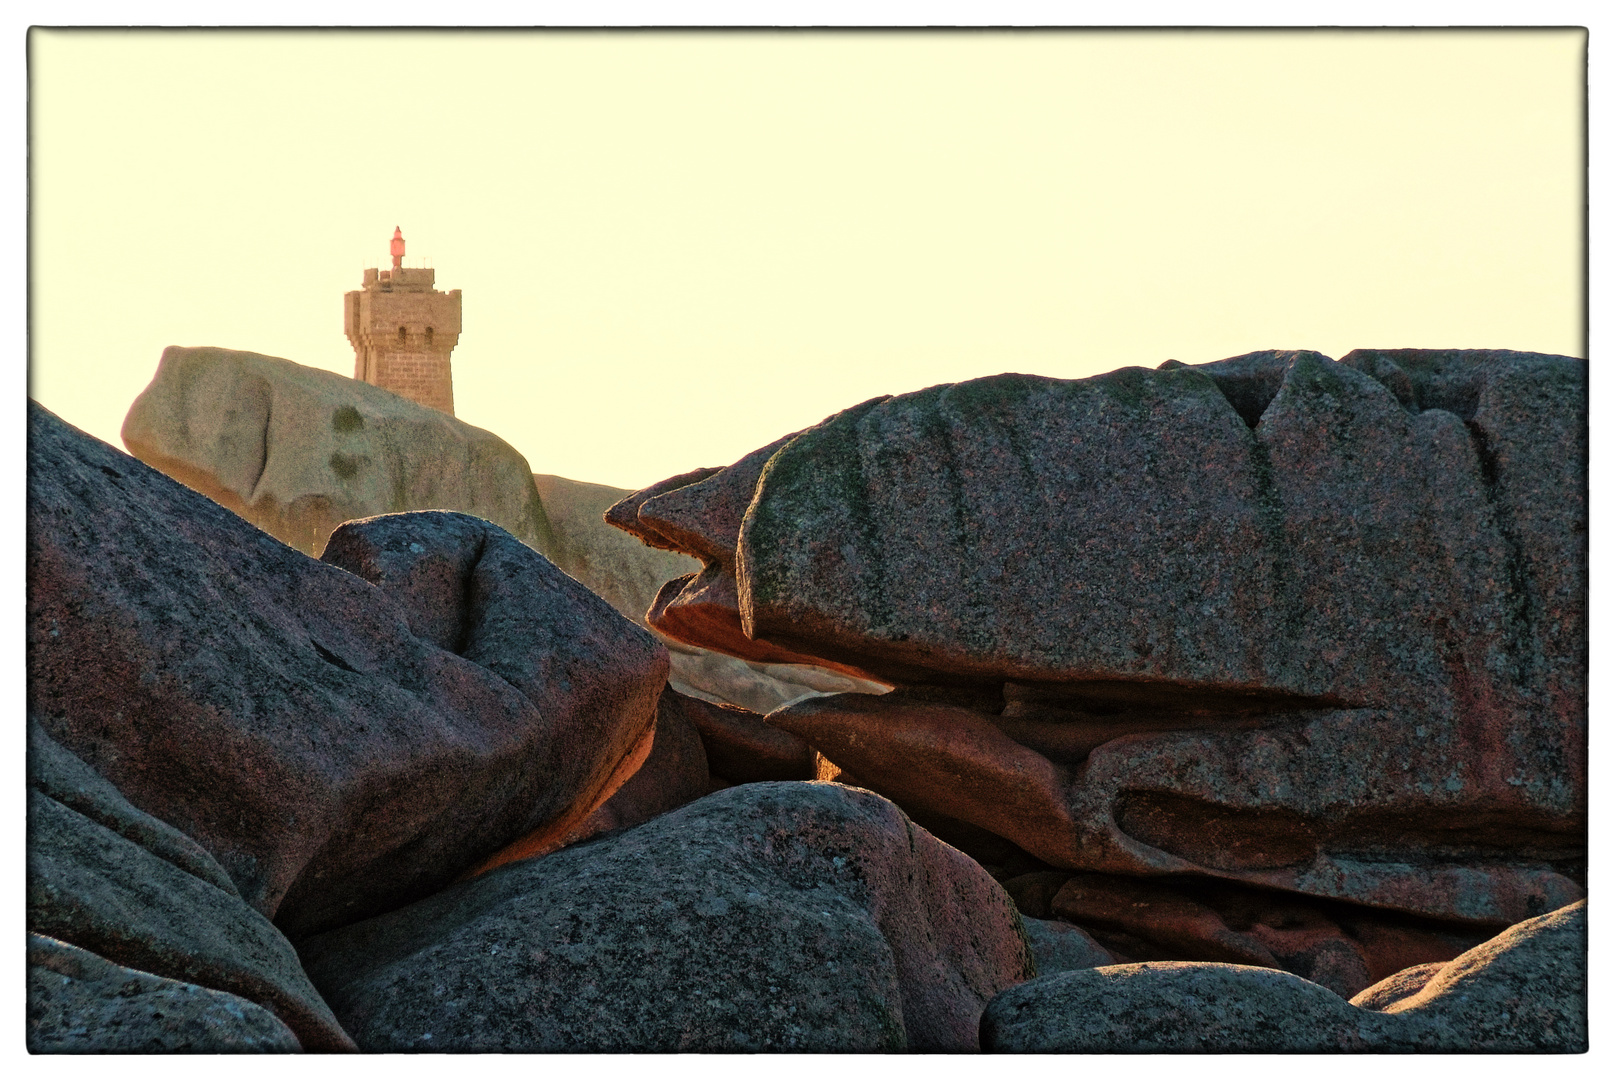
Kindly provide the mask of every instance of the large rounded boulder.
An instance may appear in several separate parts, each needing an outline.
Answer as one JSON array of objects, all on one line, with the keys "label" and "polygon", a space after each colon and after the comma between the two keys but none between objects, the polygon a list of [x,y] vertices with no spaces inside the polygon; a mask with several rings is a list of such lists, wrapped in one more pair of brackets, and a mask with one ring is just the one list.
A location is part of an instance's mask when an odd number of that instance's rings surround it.
[{"label": "large rounded boulder", "polygon": [[485,518],[540,551],[554,546],[554,538],[525,458],[494,434],[369,384],[279,358],[220,348],[171,346],[164,351],[153,380],[131,405],[121,431],[129,453],[227,507],[305,554],[318,556],[332,530],[344,521],[396,512],[447,508]]},{"label": "large rounded boulder", "polygon": [[859,781],[915,811],[950,816],[1008,838],[1049,866],[1137,878],[1215,881],[1396,913],[1483,936],[1584,896],[1586,828],[1586,363],[1567,357],[1502,351],[1360,350],[1337,362],[1314,352],[1264,352],[1209,364],[1124,369],[1080,381],[1008,374],[867,401],[706,476],[676,478],[619,504],[613,521],[646,541],[701,557],[705,570],[661,595],[649,623],[691,642],[748,656],[789,655],[900,684],[890,699],[850,694],[798,702],[768,715]]},{"label": "large rounded boulder", "polygon": [[1009,897],[978,865],[913,824],[897,807],[877,795],[833,784],[772,782],[728,788],[625,833],[498,868],[404,909],[307,940],[299,948],[310,975],[361,1048],[375,1053],[430,1050],[468,1052],[955,1051],[975,1049],[980,1011],[995,994],[1035,974],[1031,950]]},{"label": "large rounded boulder", "polygon": [[531,834],[580,821],[630,773],[634,750],[647,748],[667,670],[666,651],[647,634],[532,550],[488,522],[457,515],[406,515],[357,528],[343,547],[353,572],[295,551],[208,499],[30,405],[27,555],[28,704],[49,736],[114,784],[134,806],[190,835],[226,871],[243,899],[293,937],[349,922],[428,895],[486,857]]}]

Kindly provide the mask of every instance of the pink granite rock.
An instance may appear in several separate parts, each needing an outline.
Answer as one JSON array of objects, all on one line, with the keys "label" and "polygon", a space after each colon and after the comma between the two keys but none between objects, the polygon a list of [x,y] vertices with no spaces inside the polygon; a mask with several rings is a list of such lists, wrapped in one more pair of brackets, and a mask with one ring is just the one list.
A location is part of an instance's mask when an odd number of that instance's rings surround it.
[{"label": "pink granite rock", "polygon": [[[226,870],[244,900],[293,937],[386,910],[437,890],[484,856],[584,805],[653,721],[656,696],[666,681],[666,652],[646,634],[538,556],[479,521],[471,531],[478,546],[422,549],[407,588],[382,587],[293,550],[205,498],[31,405],[27,545],[28,703],[49,735],[113,783],[133,805],[190,835]],[[451,582],[439,572],[452,564],[467,576]]]},{"label": "pink granite rock", "polygon": [[1032,955],[1018,917],[1004,892],[979,866],[916,826],[885,798],[831,784],[776,782],[730,787],[623,833],[492,871],[403,909],[305,941],[300,950],[311,977],[362,1049],[372,1052],[793,1052],[964,1051],[975,1049],[981,1009],[994,995],[1034,974]]},{"label": "pink granite rock", "polygon": [[699,733],[712,774],[730,783],[743,783],[780,780],[816,780],[816,760],[814,750],[799,737],[769,723],[762,716],[736,706],[719,704],[681,697],[681,704]]},{"label": "pink granite rock", "polygon": [[567,845],[603,833],[636,826],[702,797],[710,791],[711,778],[702,739],[691,714],[707,703],[684,697],[669,687],[660,694],[652,746],[644,761],[626,782],[562,840]]},{"label": "pink granite rock", "polygon": [[[709,614],[725,631],[694,643],[732,648],[737,630],[755,648],[781,648],[912,687],[946,685],[975,694],[976,722],[944,709],[897,726],[851,695],[812,704],[818,725],[835,710],[842,767],[908,805],[1005,831],[992,806],[1018,799],[1018,751],[1005,746],[989,761],[944,733],[983,723],[1048,763],[1039,824],[1015,816],[1014,833],[1039,832],[1035,854],[1055,866],[1135,877],[1167,875],[1220,879],[1493,930],[1581,897],[1585,842],[1585,362],[1531,352],[1355,352],[1339,363],[1312,352],[1263,352],[1207,365],[1125,370],[1075,382],[1011,374],[865,402],[758,453],[704,483],[756,484],[710,512],[697,499],[659,519],[659,536],[707,559]],[[926,754],[915,757],[915,724],[934,726]],[[962,782],[940,783],[944,758]]]}]

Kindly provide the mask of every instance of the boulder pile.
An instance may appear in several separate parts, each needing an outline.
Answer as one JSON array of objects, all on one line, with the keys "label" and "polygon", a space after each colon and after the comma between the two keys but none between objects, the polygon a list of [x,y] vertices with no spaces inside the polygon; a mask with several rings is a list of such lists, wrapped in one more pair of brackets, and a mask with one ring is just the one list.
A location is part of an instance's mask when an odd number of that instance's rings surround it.
[{"label": "boulder pile", "polygon": [[744,457],[726,470],[675,477],[617,504],[607,518],[646,542],[700,557],[704,569],[664,587],[648,622],[669,636],[741,655],[815,662],[898,685],[893,694],[820,696],[773,711],[767,721],[816,747],[842,780],[880,792],[1002,872],[1028,915],[1072,920],[1126,960],[1197,960],[1278,966],[1350,995],[1410,964],[1449,960],[1508,926],[1584,896],[1586,688],[1585,362],[1510,351],[1356,351],[1338,362],[1313,352],[1264,352],[1198,366],[1173,363],[1073,381],[1009,374],[866,402]]},{"label": "boulder pile", "polygon": [[[626,494],[548,478],[558,512],[543,543],[613,570],[610,603],[540,552],[534,516],[424,508],[330,521],[316,552],[288,546],[222,505],[30,405],[28,503],[28,1046],[36,1052],[1579,1051],[1585,1048],[1586,718],[1585,363],[1524,352],[1269,353],[1068,381],[1009,374],[864,403],[719,468]],[[749,666],[805,664],[855,690],[766,700],[766,716],[677,682],[666,640]],[[218,388],[216,456],[267,459],[283,392],[248,380]],[[621,544],[699,563],[659,587],[637,622],[616,609],[655,584]],[[268,367],[214,358],[192,380]],[[577,539],[611,524],[619,547]]]},{"label": "boulder pile", "polygon": [[[121,433],[130,454],[225,506],[294,548],[318,558],[333,531],[344,522],[383,514],[446,509],[488,520],[535,550],[640,626],[662,584],[700,565],[688,556],[646,547],[604,523],[602,513],[630,491],[531,472],[525,458],[497,435],[369,384],[274,357],[226,349],[168,347],[150,384],[131,405]],[[672,684],[682,693],[763,712],[820,692],[878,692],[884,685],[809,665],[755,663],[663,638],[670,654]]]}]

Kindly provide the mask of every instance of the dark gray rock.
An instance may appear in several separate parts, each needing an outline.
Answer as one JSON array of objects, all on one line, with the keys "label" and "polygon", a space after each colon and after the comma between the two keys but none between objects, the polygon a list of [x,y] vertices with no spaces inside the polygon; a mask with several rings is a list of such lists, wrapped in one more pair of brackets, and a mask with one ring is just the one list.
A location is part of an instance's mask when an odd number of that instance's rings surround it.
[{"label": "dark gray rock", "polygon": [[1235,1053],[1266,1052],[1309,1053],[1367,1050],[1372,1045],[1349,1024],[1353,1008],[1331,991],[1286,972],[1235,964],[1158,961],[1063,972],[1034,979],[993,999],[982,1018],[981,1040],[984,1051],[1029,1053]]},{"label": "dark gray rock", "polygon": [[1587,903],[1582,901],[1549,914],[1525,921],[1446,964],[1416,993],[1382,1007],[1392,1037],[1423,1050],[1580,1053],[1587,1049]]},{"label": "dark gray rock", "polygon": [[621,758],[652,723],[667,673],[666,651],[647,633],[623,618],[538,553],[488,521],[458,513],[429,511],[383,516],[344,523],[333,532],[320,560],[361,577],[403,610],[415,635],[494,673],[536,706],[550,729],[546,755],[531,763],[546,782],[563,789],[589,791],[590,777]]},{"label": "dark gray rock", "polygon": [[982,1018],[982,1047],[991,1051],[1044,1053],[1277,1052],[1584,1052],[1587,1046],[1585,901],[1514,927],[1447,964],[1417,992],[1376,1010],[1355,1006],[1322,987],[1288,973],[1230,964],[1163,962],[1120,965],[1045,976],[1017,986],[993,999]]},{"label": "dark gray rock", "polygon": [[292,946],[263,915],[246,904],[219,865],[192,841],[165,824],[135,809],[107,783],[29,722],[27,926],[33,932],[76,945],[109,961],[155,976],[234,995],[271,1011],[310,1050],[352,1050],[354,1046],[303,972]]},{"label": "dark gray rock", "polygon": [[235,995],[119,966],[75,946],[30,933],[28,939],[26,1048],[33,1054],[252,1053],[291,1053],[303,1049],[293,1032],[269,1011]]},{"label": "dark gray rock", "polygon": [[365,1051],[583,1052],[964,1050],[974,1048],[980,1009],[994,993],[1032,975],[1032,956],[1009,898],[977,865],[916,827],[891,803],[873,794],[830,784],[759,783],[726,789],[622,834],[494,870],[412,906],[303,942],[300,950],[311,976]]},{"label": "dark gray rock", "polygon": [[[615,772],[617,747],[634,746],[653,721],[655,696],[667,678],[665,654],[646,634],[536,555],[524,563],[496,541],[465,608],[412,611],[358,576],[292,550],[208,499],[30,405],[27,536],[29,705],[49,734],[108,780],[136,807],[184,832],[219,862],[246,900],[292,936],[350,921],[428,894],[493,852],[567,815],[593,809],[594,786]],[[565,661],[534,653],[546,620],[601,647],[586,665],[569,642]],[[498,671],[416,636],[411,621],[429,636],[464,627],[475,651]],[[529,697],[549,674],[584,669],[588,678]],[[580,700],[599,710],[586,723],[563,703]]]},{"label": "dark gray rock", "polygon": [[1041,976],[1063,971],[1080,970],[1115,964],[1116,958],[1083,929],[1070,923],[1060,921],[1023,917],[1023,922],[1036,961],[1037,973]]}]

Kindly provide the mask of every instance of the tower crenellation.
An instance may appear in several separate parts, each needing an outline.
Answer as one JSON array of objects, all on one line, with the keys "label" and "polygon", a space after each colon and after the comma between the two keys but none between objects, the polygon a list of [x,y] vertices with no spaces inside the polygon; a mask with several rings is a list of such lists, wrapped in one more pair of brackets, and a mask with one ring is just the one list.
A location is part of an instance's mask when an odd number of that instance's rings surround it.
[{"label": "tower crenellation", "polygon": [[450,356],[461,331],[461,290],[442,292],[435,289],[435,270],[428,268],[404,268],[402,262],[406,244],[398,227],[391,242],[392,269],[366,268],[361,289],[344,294],[344,321],[346,333],[356,352],[355,378],[453,416],[454,410]]}]

